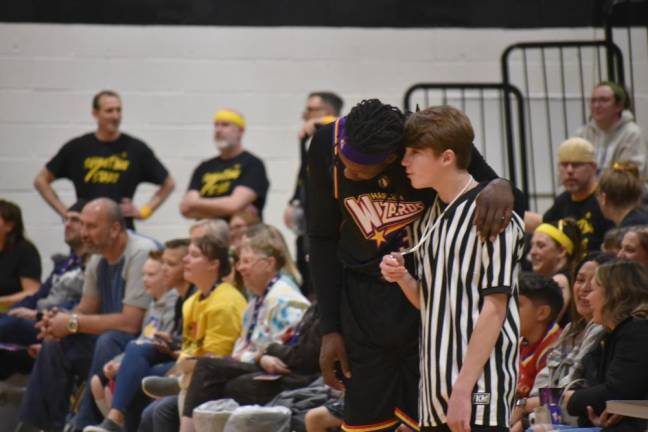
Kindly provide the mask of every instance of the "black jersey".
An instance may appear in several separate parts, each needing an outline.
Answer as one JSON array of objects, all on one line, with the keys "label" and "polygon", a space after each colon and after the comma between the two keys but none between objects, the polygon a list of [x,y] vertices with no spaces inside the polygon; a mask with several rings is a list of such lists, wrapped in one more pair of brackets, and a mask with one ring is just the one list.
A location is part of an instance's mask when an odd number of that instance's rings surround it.
[{"label": "black jersey", "polygon": [[[335,142],[335,123],[321,127],[314,136],[309,149],[307,190],[308,194],[308,231],[311,244],[310,261],[313,282],[317,293],[322,315],[321,324],[324,333],[340,330],[339,319],[339,302],[344,270],[360,272],[376,278],[380,277],[379,263],[383,255],[411,244],[411,226],[434,200],[436,193],[431,189],[416,190],[411,185],[399,160],[389,166],[379,175],[368,181],[354,181],[344,178],[344,165],[334,156]],[[498,177],[473,147],[473,156],[469,170],[478,181],[488,180]]]}]

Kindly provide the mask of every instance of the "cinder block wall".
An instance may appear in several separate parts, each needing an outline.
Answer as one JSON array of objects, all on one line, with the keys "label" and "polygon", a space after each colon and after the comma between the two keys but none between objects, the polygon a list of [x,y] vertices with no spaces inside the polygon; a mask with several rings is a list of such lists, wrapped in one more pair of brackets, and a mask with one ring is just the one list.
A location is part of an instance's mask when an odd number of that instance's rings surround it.
[{"label": "cinder block wall", "polygon": [[[530,40],[593,39],[599,32],[591,29],[510,30],[428,29],[402,30],[388,29],[274,28],[51,25],[0,24],[0,196],[18,203],[24,212],[28,234],[42,252],[46,272],[50,269],[48,255],[64,251],[61,222],[32,188],[33,176],[66,140],[95,128],[90,112],[91,96],[101,88],[115,89],[123,95],[123,130],[146,141],[173,174],[179,186],[162,208],[148,221],[137,225],[142,232],[162,240],[185,235],[189,222],[179,215],[178,205],[196,163],[213,155],[211,116],[218,107],[233,107],[245,113],[249,126],[244,142],[248,149],[265,159],[272,185],[265,213],[267,221],[283,228],[282,213],[291,192],[298,163],[296,134],[306,93],[313,90],[334,90],[344,97],[347,109],[363,98],[376,97],[400,106],[404,90],[413,83],[424,81],[499,81],[501,51],[511,43]],[[66,203],[74,201],[71,183],[61,179],[53,184]],[[141,186],[134,201],[143,203],[154,189],[149,186]]]}]

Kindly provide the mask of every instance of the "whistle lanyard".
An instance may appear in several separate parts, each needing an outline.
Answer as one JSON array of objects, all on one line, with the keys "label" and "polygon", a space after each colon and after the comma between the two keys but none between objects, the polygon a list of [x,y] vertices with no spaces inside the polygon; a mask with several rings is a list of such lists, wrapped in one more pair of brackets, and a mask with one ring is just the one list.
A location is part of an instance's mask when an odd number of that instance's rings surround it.
[{"label": "whistle lanyard", "polygon": [[279,279],[279,275],[275,275],[270,281],[267,285],[262,295],[255,298],[254,308],[249,326],[247,331],[246,338],[246,342],[251,342],[252,334],[257,325],[259,313],[264,301],[266,296],[270,289]]}]

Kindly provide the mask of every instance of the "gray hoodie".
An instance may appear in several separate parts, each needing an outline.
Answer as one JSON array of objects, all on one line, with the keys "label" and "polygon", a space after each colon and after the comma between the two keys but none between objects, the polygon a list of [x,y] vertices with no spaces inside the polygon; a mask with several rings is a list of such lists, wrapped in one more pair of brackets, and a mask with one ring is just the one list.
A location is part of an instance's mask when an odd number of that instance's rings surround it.
[{"label": "gray hoodie", "polygon": [[633,113],[626,110],[622,112],[620,120],[608,130],[604,131],[597,126],[594,120],[591,120],[577,131],[576,135],[590,141],[593,145],[595,149],[598,166],[601,171],[611,167],[614,162],[627,161],[632,161],[638,164],[641,177],[646,175],[646,155],[648,154],[646,141],[639,126],[635,123]]}]

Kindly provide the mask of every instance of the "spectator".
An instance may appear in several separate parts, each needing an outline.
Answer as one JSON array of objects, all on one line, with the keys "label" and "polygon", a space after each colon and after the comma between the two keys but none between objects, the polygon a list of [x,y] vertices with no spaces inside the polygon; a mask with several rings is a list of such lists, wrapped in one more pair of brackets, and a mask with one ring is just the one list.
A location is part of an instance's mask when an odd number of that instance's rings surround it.
[{"label": "spectator", "polygon": [[[142,355],[144,362],[139,365],[134,365],[131,354],[128,359],[122,353],[104,365],[103,370],[91,378],[90,387],[97,406],[105,416],[103,422],[97,426],[86,426],[83,431],[98,432],[117,430],[123,430],[127,416],[136,417],[136,421],[131,422],[132,426],[129,430],[134,430],[139,422],[138,415],[134,411],[140,411],[131,406],[134,398],[137,394],[138,384],[151,366],[147,358]],[[155,336],[158,332],[170,333],[174,326],[175,305],[178,298],[178,292],[170,285],[165,284],[162,268],[162,252],[156,251],[151,251],[143,266],[143,283],[146,290],[153,300],[149,306],[143,319],[141,332],[139,338],[129,342],[125,352],[129,353],[137,347],[149,348],[160,354],[158,360],[169,360],[168,355],[157,350],[154,344]],[[119,383],[115,387],[115,399],[107,385],[110,380]],[[162,374],[170,368],[163,366]]]},{"label": "spectator", "polygon": [[[17,344],[27,346],[37,343],[38,331],[34,325],[47,310],[53,307],[65,310],[72,309],[78,302],[81,296],[83,283],[83,268],[89,255],[81,237],[80,210],[83,206],[83,202],[77,202],[67,212],[65,225],[64,240],[71,249],[70,254],[66,257],[57,261],[47,280],[43,283],[35,294],[27,297],[12,306],[7,315],[0,314],[0,342]],[[4,380],[16,372],[29,373],[33,364],[33,359],[26,351],[22,350],[15,353],[0,350],[0,362],[3,366],[0,370],[0,380]]]},{"label": "spectator", "polygon": [[229,219],[234,214],[251,206],[262,216],[269,184],[264,164],[259,158],[244,149],[242,141],[246,126],[245,120],[241,114],[232,110],[219,110],[214,116],[214,139],[220,155],[202,162],[193,172],[188,190],[184,196],[180,205],[181,214],[188,218],[220,218]]},{"label": "spectator", "polygon": [[21,209],[16,204],[0,198],[0,310],[4,310],[37,291],[40,285],[41,269],[40,256],[35,246],[25,236]]},{"label": "spectator", "polygon": [[[134,229],[133,219],[147,219],[167,198],[175,187],[175,182],[166,169],[145,143],[120,131],[122,112],[121,98],[115,91],[103,90],[95,95],[92,102],[92,114],[97,124],[96,131],[73,139],[65,144],[51,160],[39,172],[34,181],[34,186],[44,199],[61,217],[65,217],[66,208],[51,185],[54,180],[64,178],[71,180],[74,185],[77,199],[91,200],[100,197],[109,198],[120,204],[128,228]],[[146,204],[137,208],[132,201],[135,192],[139,184],[146,182],[161,185]]]},{"label": "spectator", "polygon": [[522,338],[522,343],[520,349],[520,374],[516,394],[518,398],[527,397],[533,386],[536,375],[546,364],[547,354],[560,335],[560,327],[555,320],[563,307],[563,296],[560,288],[551,278],[533,273],[521,273],[519,280],[520,291],[519,298],[520,320],[520,334]]},{"label": "spectator", "polygon": [[616,227],[610,229],[605,233],[601,247],[602,252],[612,256],[616,256],[622,248],[622,241],[626,232],[628,228]]},{"label": "spectator", "polygon": [[[108,198],[98,198],[86,204],[81,214],[83,240],[90,252],[97,254],[90,258],[86,270],[82,296],[79,304],[71,313],[53,310],[45,314],[39,324],[44,341],[28,383],[26,394],[20,410],[21,430],[48,429],[62,429],[68,412],[70,395],[75,378],[89,378],[100,371],[105,363],[123,350],[127,344],[140,329],[144,313],[150,302],[142,283],[142,266],[150,251],[157,248],[153,241],[128,232],[118,204]],[[87,425],[100,422],[89,388],[81,400],[74,427],[81,429]]]},{"label": "spectator", "polygon": [[637,431],[646,429],[646,421],[632,418],[614,418],[616,425],[605,411],[605,403],[609,400],[648,400],[648,369],[645,361],[648,344],[648,274],[645,269],[637,263],[626,261],[615,261],[600,266],[592,283],[592,290],[588,297],[593,310],[593,320],[609,330],[602,343],[584,359],[586,375],[584,388],[577,390],[567,390],[564,399],[568,413],[579,417],[579,424],[584,425],[589,420],[606,431]]},{"label": "spectator", "polygon": [[261,222],[256,212],[248,210],[244,210],[233,215],[229,222],[230,242],[230,246],[235,256],[237,255],[241,242],[249,227],[255,226]]},{"label": "spectator", "polygon": [[303,277],[303,283],[301,287],[302,293],[308,296],[311,292],[310,274],[308,264],[308,252],[307,243],[304,235],[306,231],[305,222],[306,188],[305,184],[306,178],[306,164],[307,144],[317,128],[334,121],[340,116],[344,101],[336,94],[331,92],[313,92],[308,95],[305,108],[302,114],[303,124],[298,136],[300,141],[300,165],[293,194],[284,212],[284,224],[296,233],[296,262],[299,270]]},{"label": "spectator", "polygon": [[615,162],[611,169],[606,170],[600,178],[597,193],[597,198],[602,212],[605,217],[609,219],[618,227],[627,227],[635,225],[639,225],[648,224],[648,212],[641,207],[642,201],[645,191],[643,182],[639,177],[637,166],[633,163],[629,162]]},{"label": "spectator", "polygon": [[632,161],[637,165],[640,173],[645,176],[646,143],[641,130],[635,122],[631,110],[631,103],[626,91],[621,85],[608,81],[604,81],[596,85],[593,90],[591,100],[591,117],[589,122],[577,131],[576,135],[586,139],[593,144],[596,151],[596,158],[599,170],[605,170],[611,168],[615,162],[624,161]]},{"label": "spectator", "polygon": [[561,185],[566,189],[555,200],[553,204],[542,217],[536,213],[527,212],[525,216],[526,231],[532,233],[541,221],[554,222],[566,218],[572,218],[576,221],[583,235],[583,250],[599,250],[605,232],[614,226],[612,222],[604,218],[595,195],[597,187],[597,168],[593,146],[587,141],[581,138],[571,138],[560,144],[558,151],[558,165]]},{"label": "spectator", "polygon": [[618,253],[618,257],[621,258],[637,262],[648,269],[648,226],[637,226],[626,229],[621,244],[621,248]]},{"label": "spectator", "polygon": [[269,365],[262,367],[272,373],[289,373],[286,363],[277,358],[263,357],[270,344],[283,342],[293,334],[309,303],[290,279],[281,273],[287,261],[291,259],[282,238],[277,236],[277,230],[260,228],[243,241],[239,266],[246,287],[253,295],[243,318],[243,327],[230,359],[201,358],[197,363],[182,411],[181,431],[185,432],[193,430],[192,414],[194,408],[204,402],[221,397],[223,384],[227,379],[259,370],[254,364],[262,360]]},{"label": "spectator", "polygon": [[572,219],[564,219],[553,223],[544,223],[537,227],[531,240],[531,249],[529,255],[533,272],[546,276],[552,277],[556,283],[560,286],[563,293],[563,309],[558,315],[558,321],[561,326],[568,324],[569,316],[565,312],[571,296],[571,279],[573,272],[573,263],[578,262],[582,254],[581,232],[576,222]]},{"label": "spectator", "polygon": [[527,424],[526,419],[517,423],[518,419],[525,417],[540,405],[539,389],[545,387],[565,387],[574,380],[583,378],[584,374],[582,358],[596,346],[603,336],[604,330],[602,326],[592,321],[593,313],[587,297],[591,291],[591,281],[599,265],[609,261],[613,257],[594,251],[579,262],[575,270],[572,300],[570,304],[571,322],[564,328],[554,346],[548,353],[546,357],[546,366],[537,373],[534,383],[528,398],[520,398],[517,402],[512,421],[514,432],[526,429]]}]

